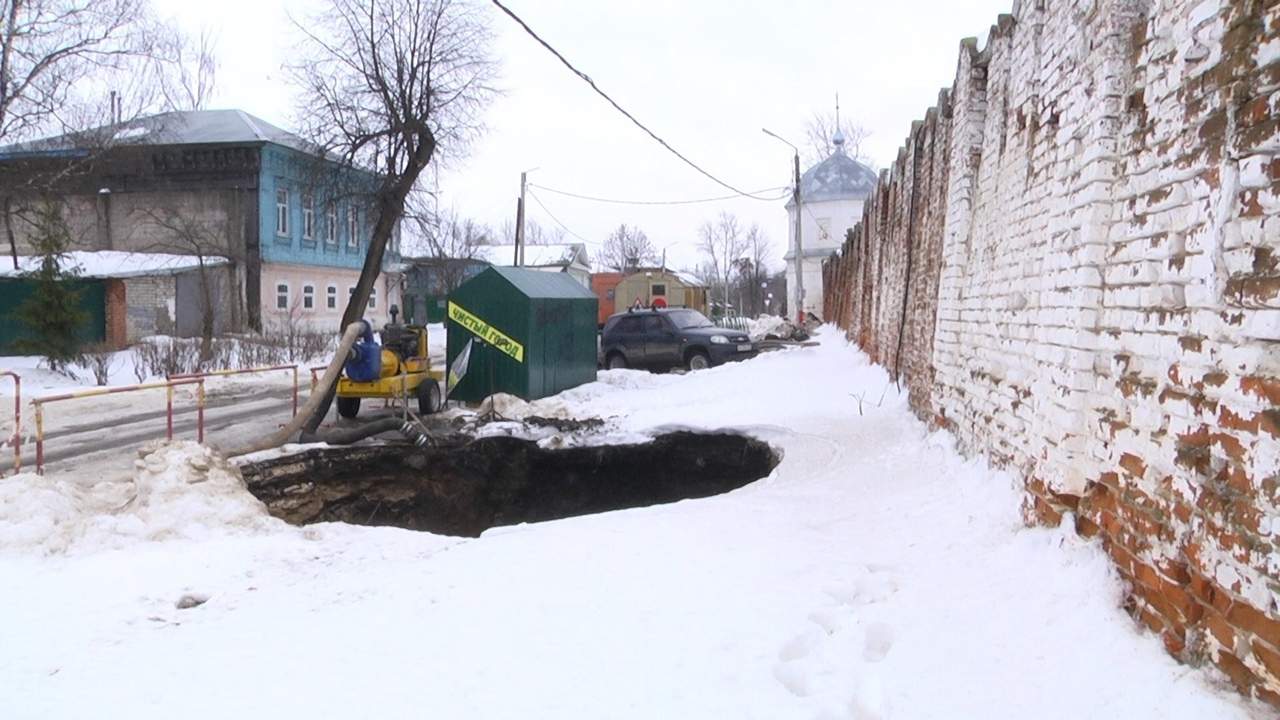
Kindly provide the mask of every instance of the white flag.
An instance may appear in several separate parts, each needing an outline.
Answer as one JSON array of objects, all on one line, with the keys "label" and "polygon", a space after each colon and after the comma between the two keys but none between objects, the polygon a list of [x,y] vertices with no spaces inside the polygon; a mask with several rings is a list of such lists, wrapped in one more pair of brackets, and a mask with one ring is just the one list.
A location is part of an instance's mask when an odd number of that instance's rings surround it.
[{"label": "white flag", "polygon": [[464,377],[468,368],[473,339],[469,338],[461,353],[457,356],[451,365],[447,376],[445,396],[447,398],[449,394]]}]

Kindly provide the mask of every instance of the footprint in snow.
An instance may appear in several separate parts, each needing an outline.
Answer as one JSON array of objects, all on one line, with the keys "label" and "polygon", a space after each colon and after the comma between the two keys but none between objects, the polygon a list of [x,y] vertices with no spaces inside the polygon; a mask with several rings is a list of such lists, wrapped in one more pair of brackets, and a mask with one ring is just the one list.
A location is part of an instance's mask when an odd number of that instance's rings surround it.
[{"label": "footprint in snow", "polygon": [[892,627],[884,623],[872,623],[866,628],[863,658],[870,663],[877,663],[883,661],[891,649],[895,639]]}]

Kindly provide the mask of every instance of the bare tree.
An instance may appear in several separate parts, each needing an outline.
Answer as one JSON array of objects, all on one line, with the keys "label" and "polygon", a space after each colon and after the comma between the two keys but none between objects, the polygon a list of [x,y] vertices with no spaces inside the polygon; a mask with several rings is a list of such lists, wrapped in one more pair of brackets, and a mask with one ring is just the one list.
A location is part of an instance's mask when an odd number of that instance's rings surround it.
[{"label": "bare tree", "polygon": [[[865,164],[870,165],[870,160],[861,153],[861,144],[871,134],[859,123],[853,123],[844,117],[838,120],[835,112],[821,113],[815,111],[805,126],[805,141],[811,155],[803,159],[807,167],[831,156],[840,147],[846,155]],[[838,131],[844,140],[841,146],[837,146],[835,138]]]},{"label": "bare tree", "polygon": [[220,222],[194,217],[177,209],[160,207],[146,210],[145,215],[150,224],[160,231],[161,238],[146,248],[153,251],[166,251],[196,257],[201,299],[201,340],[199,360],[204,363],[212,357],[212,345],[217,323],[217,312],[223,301],[218,295],[217,279],[207,261],[214,258],[226,258],[234,262],[239,259],[229,254],[228,230],[225,220]]},{"label": "bare tree", "polygon": [[659,255],[646,234],[637,227],[630,227],[623,223],[607,237],[596,259],[599,267],[623,273],[626,269],[649,265],[656,265],[659,261]]},{"label": "bare tree", "polygon": [[[18,266],[14,216],[30,213],[21,198],[39,197],[50,191],[61,175],[105,149],[128,140],[120,137],[121,123],[148,112],[172,108],[162,90],[183,74],[184,57],[191,58],[193,51],[187,38],[173,26],[157,20],[146,0],[4,0],[0,5],[0,144],[14,143],[43,134],[64,133],[59,150],[71,147],[92,152],[79,159],[68,158],[62,168],[48,172],[10,173],[0,184],[0,208],[14,268]],[[203,43],[194,51],[201,68],[202,87],[212,88],[212,46]]]},{"label": "bare tree", "polygon": [[172,50],[184,44],[176,29],[157,20],[145,0],[3,0],[0,22],[0,143],[24,139],[35,134],[83,129],[103,120],[118,121],[126,114],[155,108],[152,94],[158,85],[157,74],[169,70]]},{"label": "bare tree", "polygon": [[349,165],[375,170],[380,176],[371,198],[373,229],[362,272],[341,319],[343,328],[359,319],[380,269],[385,249],[405,211],[406,201],[440,146],[460,153],[480,131],[479,114],[495,93],[490,85],[497,69],[490,55],[491,31],[479,4],[462,0],[329,0],[326,8],[306,23],[296,23],[307,39],[298,62],[288,69],[302,89],[301,130],[319,145],[319,150]]},{"label": "bare tree", "polygon": [[699,230],[698,248],[707,258],[706,269],[714,279],[713,288],[720,289],[725,311],[729,305],[729,290],[734,264],[747,250],[746,239],[735,215],[724,210],[715,222],[706,221]]}]

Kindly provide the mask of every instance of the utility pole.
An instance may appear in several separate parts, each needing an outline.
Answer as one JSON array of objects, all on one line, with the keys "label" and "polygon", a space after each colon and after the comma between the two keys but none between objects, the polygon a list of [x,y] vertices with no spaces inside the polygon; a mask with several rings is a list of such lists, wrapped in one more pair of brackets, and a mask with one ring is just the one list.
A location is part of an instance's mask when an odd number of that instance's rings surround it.
[{"label": "utility pole", "polygon": [[526,180],[527,172],[521,172],[520,195],[517,206],[517,213],[515,235],[515,243],[513,263],[515,267],[523,267],[523,248],[524,240],[525,212]]},{"label": "utility pole", "polygon": [[804,308],[803,254],[802,247],[802,210],[800,161],[797,148],[794,158],[794,191],[793,196],[795,207],[795,236],[796,254],[795,263],[797,282],[797,323],[803,327],[805,317]]},{"label": "utility pole", "polygon": [[802,207],[800,161],[798,147],[786,140],[766,129],[762,129],[764,133],[787,144],[794,150],[794,179],[793,200],[795,208],[794,234],[795,238],[795,259],[796,289],[795,295],[797,318],[797,323],[803,325],[805,316],[804,307],[803,262],[802,237]]}]

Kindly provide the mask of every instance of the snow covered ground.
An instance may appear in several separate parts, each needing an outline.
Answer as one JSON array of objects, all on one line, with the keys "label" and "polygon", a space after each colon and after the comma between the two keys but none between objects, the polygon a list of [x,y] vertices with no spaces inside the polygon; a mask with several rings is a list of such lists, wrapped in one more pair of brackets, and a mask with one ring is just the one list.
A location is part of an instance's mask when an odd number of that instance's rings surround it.
[{"label": "snow covered ground", "polygon": [[[496,530],[475,540],[333,524],[296,528],[274,519],[244,490],[234,467],[193,442],[162,445],[121,478],[24,474],[0,479],[0,717],[9,718],[1013,718],[1267,718],[1206,672],[1179,665],[1118,608],[1123,589],[1098,546],[1065,529],[1022,528],[1013,478],[957,455],[947,433],[927,433],[883,372],[830,328],[822,328],[818,346],[767,353],[753,360],[689,374],[655,375],[629,370],[602,372],[598,382],[528,405],[508,402],[502,414],[607,419],[588,442],[631,440],[678,428],[733,430],[767,440],[783,458],[771,476],[724,496]],[[548,436],[543,444],[582,442],[581,438]]]}]

